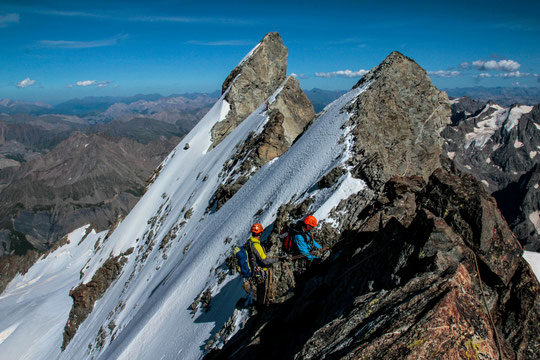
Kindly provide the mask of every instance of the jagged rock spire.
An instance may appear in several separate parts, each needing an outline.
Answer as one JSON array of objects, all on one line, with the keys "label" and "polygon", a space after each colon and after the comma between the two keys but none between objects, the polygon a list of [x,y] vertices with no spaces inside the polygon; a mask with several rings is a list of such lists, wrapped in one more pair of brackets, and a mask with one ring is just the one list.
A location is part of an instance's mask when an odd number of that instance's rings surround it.
[{"label": "jagged rock spire", "polygon": [[214,148],[220,142],[240,123],[271,95],[275,92],[285,79],[286,75],[288,50],[283,44],[281,37],[277,32],[272,32],[265,35],[261,41],[231,72],[222,85],[222,92],[230,106],[230,110],[225,120],[216,124],[212,130],[212,139]]}]

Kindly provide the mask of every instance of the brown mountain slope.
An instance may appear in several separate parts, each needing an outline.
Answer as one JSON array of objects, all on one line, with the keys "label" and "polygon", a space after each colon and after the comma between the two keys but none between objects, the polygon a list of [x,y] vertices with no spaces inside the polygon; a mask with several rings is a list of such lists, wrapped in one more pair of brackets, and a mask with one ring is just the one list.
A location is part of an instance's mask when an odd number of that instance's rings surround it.
[{"label": "brown mountain slope", "polygon": [[48,153],[17,168],[10,168],[0,171],[0,227],[1,254],[13,253],[22,255],[29,247],[44,250],[51,246],[57,239],[72,230],[89,222],[95,223],[98,229],[103,229],[110,225],[117,215],[125,215],[134,205],[142,193],[146,178],[178,142],[178,138],[157,142],[151,142],[145,145],[125,138],[118,140],[103,134],[88,135],[76,133]]}]

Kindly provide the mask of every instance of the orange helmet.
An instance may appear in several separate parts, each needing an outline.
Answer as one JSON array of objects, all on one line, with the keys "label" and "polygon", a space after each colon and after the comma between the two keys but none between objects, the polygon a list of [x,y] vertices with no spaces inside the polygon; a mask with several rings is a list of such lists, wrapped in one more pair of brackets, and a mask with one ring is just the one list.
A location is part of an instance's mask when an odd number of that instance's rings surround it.
[{"label": "orange helmet", "polygon": [[260,223],[256,223],[252,225],[251,230],[252,233],[259,234],[263,232],[263,227]]},{"label": "orange helmet", "polygon": [[310,226],[315,227],[317,226],[317,220],[314,216],[310,215],[309,215],[305,217],[304,222],[305,224]]}]

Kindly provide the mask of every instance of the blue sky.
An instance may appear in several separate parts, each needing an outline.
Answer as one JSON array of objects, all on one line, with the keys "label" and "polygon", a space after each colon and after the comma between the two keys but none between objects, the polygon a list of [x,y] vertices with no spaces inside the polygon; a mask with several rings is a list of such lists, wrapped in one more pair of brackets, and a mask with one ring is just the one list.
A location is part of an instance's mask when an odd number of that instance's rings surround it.
[{"label": "blue sky", "polygon": [[224,79],[249,50],[269,31],[278,31],[289,50],[288,73],[297,75],[303,88],[350,89],[363,73],[380,63],[391,51],[397,50],[412,58],[427,71],[438,88],[481,86],[539,86],[540,60],[540,1],[457,1],[445,2],[423,1],[284,1],[276,0],[264,2],[246,1],[100,1],[86,2],[62,1],[0,0],[0,98],[54,103],[77,97],[159,93],[163,95],[188,92],[208,92],[220,89]]}]

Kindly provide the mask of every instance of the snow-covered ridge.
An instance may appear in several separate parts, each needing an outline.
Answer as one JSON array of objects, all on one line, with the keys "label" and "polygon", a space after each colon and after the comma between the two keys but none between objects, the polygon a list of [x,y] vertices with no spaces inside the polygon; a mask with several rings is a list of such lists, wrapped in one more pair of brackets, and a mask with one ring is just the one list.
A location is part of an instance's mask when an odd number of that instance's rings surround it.
[{"label": "snow-covered ridge", "polygon": [[[243,294],[236,278],[228,277],[222,267],[230,248],[228,241],[240,242],[245,240],[252,222],[256,219],[268,227],[274,220],[279,206],[295,198],[299,201],[307,196],[315,198],[313,207],[322,222],[339,200],[363,189],[363,183],[346,175],[337,186],[338,191],[312,190],[318,179],[336,165],[345,163],[349,155],[347,142],[339,141],[344,135],[342,127],[350,116],[344,109],[365,90],[368,86],[351,91],[327,106],[322,114],[288,152],[264,166],[216,213],[205,213],[209,201],[219,184],[221,170],[250,132],[262,129],[268,118],[263,103],[214,149],[210,150],[212,126],[226,117],[230,107],[222,97],[199,123],[182,141],[162,164],[160,172],[141,200],[105,241],[105,233],[91,233],[79,244],[85,229],[80,229],[70,235],[70,242],[39,262],[24,276],[19,276],[11,282],[0,300],[0,351],[16,358],[37,358],[80,359],[94,357],[98,359],[149,359],[160,353],[164,358],[200,358],[205,343],[234,310],[234,303]],[[107,259],[125,252],[133,246],[134,252],[129,255],[119,277],[96,304],[93,311],[82,324],[64,352],[60,351],[63,330],[73,302],[68,292],[80,282],[88,283]],[[210,290],[214,299],[211,312],[190,311],[192,303],[204,289]],[[27,328],[36,321],[43,325],[41,337]],[[223,274],[221,281],[216,278],[216,274]],[[50,300],[39,302],[46,295]],[[268,100],[273,101],[279,90]],[[335,224],[339,219],[327,219]]]}]

